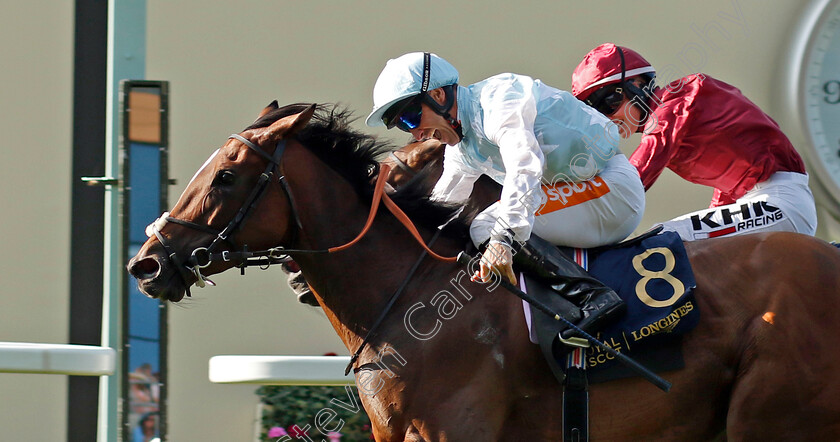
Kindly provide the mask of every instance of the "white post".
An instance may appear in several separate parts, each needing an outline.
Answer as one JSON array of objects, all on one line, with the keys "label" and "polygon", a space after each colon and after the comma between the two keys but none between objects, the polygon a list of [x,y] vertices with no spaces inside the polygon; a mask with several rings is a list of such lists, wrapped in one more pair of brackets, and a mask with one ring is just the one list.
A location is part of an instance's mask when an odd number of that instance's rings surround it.
[{"label": "white post", "polygon": [[[118,353],[115,375],[101,378],[100,382],[97,438],[99,442],[118,442],[121,422],[123,370],[122,363],[123,340],[122,331],[122,296],[125,283],[125,276],[122,236],[123,223],[120,204],[120,184],[106,186],[105,199],[105,238],[103,289],[102,345],[113,348]],[[144,79],[145,73],[146,0],[108,0],[108,43],[106,109],[106,175],[120,179],[119,136],[119,82],[123,79]]]}]

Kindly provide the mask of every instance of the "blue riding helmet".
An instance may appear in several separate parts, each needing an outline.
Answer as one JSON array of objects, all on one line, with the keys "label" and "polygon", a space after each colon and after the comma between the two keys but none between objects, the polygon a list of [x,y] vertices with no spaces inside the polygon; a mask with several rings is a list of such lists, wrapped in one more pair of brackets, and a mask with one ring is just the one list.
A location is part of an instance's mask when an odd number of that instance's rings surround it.
[{"label": "blue riding helmet", "polygon": [[389,60],[376,81],[373,92],[374,107],[371,113],[365,121],[369,127],[383,126],[383,114],[394,104],[406,98],[417,95],[423,92],[446,86],[457,84],[459,77],[458,71],[448,62],[435,54],[430,54],[428,80],[428,84],[424,87],[424,52],[414,52]]}]

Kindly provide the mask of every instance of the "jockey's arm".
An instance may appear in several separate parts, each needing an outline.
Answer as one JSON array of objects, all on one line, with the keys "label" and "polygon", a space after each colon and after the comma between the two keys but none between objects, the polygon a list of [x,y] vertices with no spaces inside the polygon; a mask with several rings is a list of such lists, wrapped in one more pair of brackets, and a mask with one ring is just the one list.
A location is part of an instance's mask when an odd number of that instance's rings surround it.
[{"label": "jockey's arm", "polygon": [[468,165],[464,160],[457,145],[453,146],[446,145],[444,158],[442,174],[432,191],[431,199],[449,203],[465,203],[472,192],[474,183],[483,174],[478,170]]}]

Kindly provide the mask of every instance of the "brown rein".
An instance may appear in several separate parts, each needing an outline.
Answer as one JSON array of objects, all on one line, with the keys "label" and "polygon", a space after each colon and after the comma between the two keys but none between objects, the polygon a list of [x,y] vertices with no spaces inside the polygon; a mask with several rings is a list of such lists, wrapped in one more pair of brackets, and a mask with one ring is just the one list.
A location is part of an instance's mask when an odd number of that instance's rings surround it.
[{"label": "brown rein", "polygon": [[341,251],[346,249],[352,246],[364,237],[369,230],[378,211],[380,201],[384,203],[386,207],[403,225],[412,235],[419,244],[434,258],[446,262],[456,262],[457,257],[446,257],[439,255],[430,249],[411,220],[405,213],[390,197],[384,190],[390,171],[390,166],[382,163],[380,170],[374,189],[369,216],[364,227],[357,237],[346,244],[328,249],[329,253]]}]

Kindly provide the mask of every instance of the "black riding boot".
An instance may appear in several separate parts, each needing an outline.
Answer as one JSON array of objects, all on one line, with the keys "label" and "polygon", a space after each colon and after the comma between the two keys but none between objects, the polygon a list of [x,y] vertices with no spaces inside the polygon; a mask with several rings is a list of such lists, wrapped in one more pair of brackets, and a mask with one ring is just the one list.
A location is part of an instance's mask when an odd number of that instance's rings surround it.
[{"label": "black riding boot", "polygon": [[[545,281],[559,294],[582,309],[583,319],[575,325],[584,331],[592,335],[623,314],[627,306],[613,290],[591,276],[581,267],[567,257],[556,246],[532,234],[530,239],[521,245],[514,257],[514,262],[520,269]],[[562,333],[564,338],[575,336],[574,330],[570,329]]]}]

